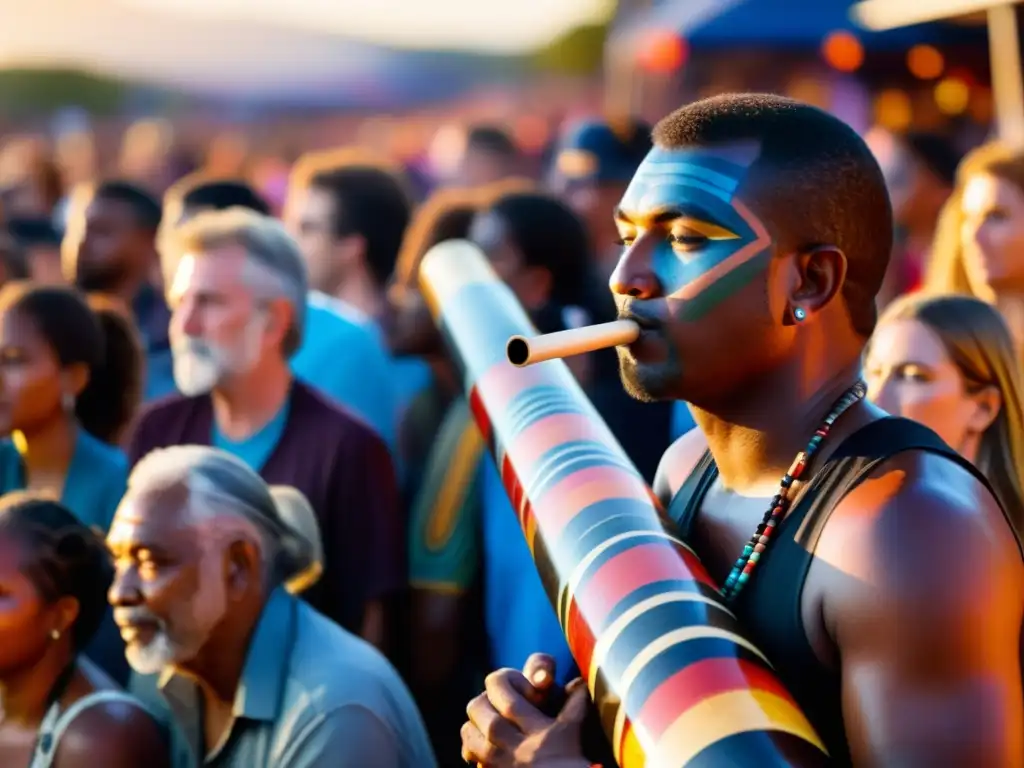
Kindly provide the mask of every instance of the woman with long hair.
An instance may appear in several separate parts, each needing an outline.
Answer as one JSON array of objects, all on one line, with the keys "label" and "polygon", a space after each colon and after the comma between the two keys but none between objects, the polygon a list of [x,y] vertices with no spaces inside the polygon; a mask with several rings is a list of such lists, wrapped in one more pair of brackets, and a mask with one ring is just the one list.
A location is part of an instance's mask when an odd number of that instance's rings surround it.
[{"label": "woman with long hair", "polygon": [[107,614],[107,595],[114,569],[103,540],[57,501],[33,494],[19,493],[0,497],[0,731],[0,765],[11,768],[74,768],[87,765],[121,768],[140,766],[163,768],[170,763],[159,728],[143,707],[79,655]]},{"label": "woman with long hair", "polygon": [[968,296],[915,294],[903,297],[890,305],[881,317],[866,351],[865,374],[871,399],[890,413],[916,420],[930,428],[986,475],[1020,538],[1024,531],[1024,413],[1020,365],[1008,330],[997,309],[982,301]]},{"label": "woman with long hair", "polygon": [[958,170],[956,187],[941,215],[925,279],[925,288],[928,293],[970,295],[997,306],[1004,315],[1019,352],[1024,341],[1024,243],[1024,153],[999,143],[991,143],[976,149],[965,158]]},{"label": "woman with long hair", "polygon": [[117,445],[137,407],[141,389],[142,357],[131,321],[112,303],[93,297],[91,305],[73,289],[19,282],[0,288],[0,433],[10,437],[0,444],[0,493],[24,489],[48,493],[59,499],[86,524],[106,530],[125,489],[128,462]]}]

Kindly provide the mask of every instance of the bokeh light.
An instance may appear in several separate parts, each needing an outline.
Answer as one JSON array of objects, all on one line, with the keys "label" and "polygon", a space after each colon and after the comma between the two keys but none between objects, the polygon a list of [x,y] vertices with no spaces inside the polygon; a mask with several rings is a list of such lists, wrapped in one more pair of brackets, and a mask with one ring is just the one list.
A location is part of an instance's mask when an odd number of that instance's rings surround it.
[{"label": "bokeh light", "polygon": [[905,130],[911,124],[913,117],[913,111],[910,98],[905,92],[897,89],[889,89],[881,92],[875,100],[874,109],[876,122],[882,127],[895,131]]},{"label": "bokeh light", "polygon": [[840,72],[853,72],[859,69],[863,64],[865,55],[863,46],[854,34],[844,31],[837,31],[827,37],[822,48],[822,56],[829,65]]},{"label": "bokeh light", "polygon": [[970,87],[960,79],[950,77],[942,80],[935,87],[934,96],[936,104],[943,113],[952,116],[959,115],[966,111],[970,102]]},{"label": "bokeh light", "polygon": [[910,49],[907,55],[907,68],[917,79],[931,80],[938,78],[942,73],[945,67],[945,61],[943,55],[935,47],[928,45],[917,45]]},{"label": "bokeh light", "polygon": [[681,68],[686,61],[687,47],[685,41],[672,31],[656,31],[649,34],[640,48],[639,55],[639,62],[642,68],[651,73],[658,74],[670,74]]}]

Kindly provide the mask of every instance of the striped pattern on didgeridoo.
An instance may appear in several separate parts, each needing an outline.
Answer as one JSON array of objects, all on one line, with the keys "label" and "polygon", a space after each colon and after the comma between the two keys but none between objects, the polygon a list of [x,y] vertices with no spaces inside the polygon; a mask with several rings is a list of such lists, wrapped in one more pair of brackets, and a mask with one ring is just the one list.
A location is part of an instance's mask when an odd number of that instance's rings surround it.
[{"label": "striped pattern on didgeridoo", "polygon": [[[468,243],[450,242],[432,249],[421,265],[421,281],[428,303],[462,375],[472,413],[489,444],[547,592],[601,716],[602,724],[621,768],[679,768],[692,765],[821,765],[826,750],[759,650],[748,641],[697,557],[664,521],[660,505],[560,359],[518,369],[505,359],[505,342],[510,336],[532,334],[530,323],[508,288],[498,280],[478,249]],[[801,759],[789,758],[793,745]]]}]

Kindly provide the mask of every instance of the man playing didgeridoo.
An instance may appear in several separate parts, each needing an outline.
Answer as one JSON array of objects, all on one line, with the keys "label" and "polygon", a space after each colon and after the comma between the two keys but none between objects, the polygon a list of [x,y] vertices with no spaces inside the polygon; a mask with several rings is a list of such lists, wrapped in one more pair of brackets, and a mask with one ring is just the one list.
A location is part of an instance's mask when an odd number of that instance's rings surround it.
[{"label": "man playing didgeridoo", "polygon": [[[623,316],[643,327],[638,340],[618,350],[623,384],[637,398],[688,400],[700,428],[674,443],[663,459],[655,487],[670,518],[701,558],[752,640],[767,656],[827,746],[836,766],[1024,766],[1020,644],[1024,597],[1024,565],[1016,535],[983,479],[929,431],[911,422],[891,418],[864,401],[859,375],[862,349],[876,322],[874,299],[888,265],[893,221],[882,175],[866,145],[851,128],[818,109],[774,96],[730,95],[690,104],[664,119],[655,129],[655,147],[638,170],[616,213],[624,250],[610,282]],[[492,768],[521,764],[542,768],[587,766],[578,738],[586,687],[572,691],[560,717],[551,720],[535,708],[549,692],[517,671],[503,670],[489,676],[486,693],[471,702],[463,732],[463,756]],[[525,673],[534,681],[553,679],[544,659],[532,658]]]}]

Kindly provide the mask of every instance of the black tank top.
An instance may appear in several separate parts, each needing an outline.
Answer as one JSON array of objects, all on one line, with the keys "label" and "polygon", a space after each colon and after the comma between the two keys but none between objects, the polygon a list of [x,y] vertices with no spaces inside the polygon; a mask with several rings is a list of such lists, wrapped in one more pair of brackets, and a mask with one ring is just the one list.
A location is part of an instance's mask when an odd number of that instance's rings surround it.
[{"label": "black tank top", "polygon": [[[775,667],[781,679],[822,738],[836,767],[852,765],[844,728],[839,671],[822,665],[812,648],[802,619],[801,602],[803,588],[820,535],[836,505],[884,461],[907,451],[922,451],[943,456],[972,473],[991,492],[991,486],[973,465],[947,446],[933,431],[919,424],[902,418],[886,418],[868,424],[846,439],[811,478],[807,490],[777,529],[774,543],[767,549],[733,609],[750,640],[762,650]],[[703,499],[719,472],[707,450],[669,505],[668,515],[678,526],[682,540],[688,540]]]}]

